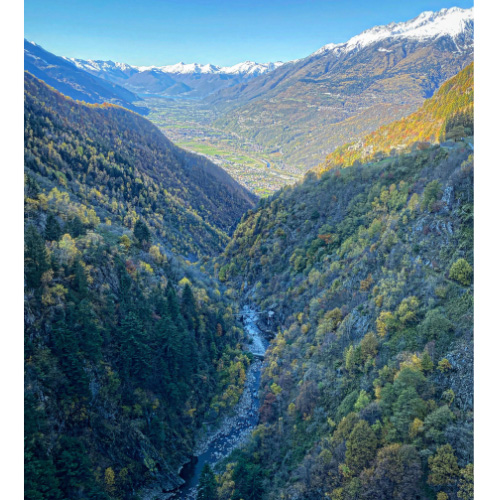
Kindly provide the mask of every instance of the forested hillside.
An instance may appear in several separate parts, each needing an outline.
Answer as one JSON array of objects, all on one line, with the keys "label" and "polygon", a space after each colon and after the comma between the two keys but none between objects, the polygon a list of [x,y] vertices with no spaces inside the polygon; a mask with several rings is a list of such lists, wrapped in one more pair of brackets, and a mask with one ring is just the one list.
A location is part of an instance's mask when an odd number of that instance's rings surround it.
[{"label": "forested hillside", "polygon": [[103,221],[119,222],[131,229],[139,218],[174,251],[186,256],[212,254],[222,250],[227,241],[227,235],[244,212],[255,204],[256,197],[247,191],[220,168],[201,156],[189,153],[175,146],[149,121],[136,114],[112,105],[88,105],[71,100],[25,72],[25,133],[26,167],[46,185],[54,189],[50,195],[57,199],[60,189],[94,208]]},{"label": "forested hillside", "polygon": [[[310,172],[303,182],[264,200],[245,216],[220,260],[219,277],[245,300],[256,303],[263,311],[273,310],[276,335],[267,354],[261,389],[260,423],[250,443],[227,462],[225,472],[217,477],[219,499],[289,499],[472,499],[473,473],[473,155],[468,141],[458,141],[445,147],[435,145],[345,169],[333,168],[322,175]],[[454,127],[468,128],[470,123],[467,115],[453,115]],[[433,119],[429,103],[418,116]],[[472,75],[469,68],[454,83],[465,81]],[[444,95],[452,84],[447,84],[438,95]],[[420,130],[431,129],[422,122]]]},{"label": "forested hillside", "polygon": [[251,439],[229,457],[215,476],[208,463],[201,474],[199,500],[384,500],[388,499],[465,500],[473,499],[473,69],[472,64],[445,84],[419,111],[333,153],[299,183],[259,201],[209,160],[177,148],[143,117],[113,105],[90,105],[72,101],[26,72],[25,77],[25,406],[26,499],[156,499],[180,485],[179,469],[193,454],[196,433],[203,425],[220,421],[248,388],[245,383],[253,356],[242,349],[245,334],[236,321],[244,303],[269,320],[260,326],[273,336],[262,366],[260,419]]},{"label": "forested hillside", "polygon": [[473,105],[474,99],[473,62],[465,69],[445,83],[436,93],[433,97],[425,101],[424,105],[416,112],[407,117],[380,128],[356,142],[350,142],[338,148],[325,159],[315,170],[321,172],[337,167],[350,167],[356,162],[366,162],[375,158],[409,151],[415,147],[425,148],[429,145],[425,143],[438,143],[443,142],[447,139],[454,140],[473,135],[474,110]]},{"label": "forested hillside", "polygon": [[236,403],[243,389],[249,358],[240,349],[243,332],[235,323],[233,307],[216,281],[206,276],[202,267],[188,264],[183,255],[206,256],[217,252],[229,238],[223,230],[231,227],[253,198],[210,162],[174,147],[155,127],[141,117],[115,106],[79,105],[26,74],[25,117],[25,497],[31,499],[130,499],[139,494],[155,495],[179,485],[178,469],[192,454],[195,432],[203,422],[214,421]]}]

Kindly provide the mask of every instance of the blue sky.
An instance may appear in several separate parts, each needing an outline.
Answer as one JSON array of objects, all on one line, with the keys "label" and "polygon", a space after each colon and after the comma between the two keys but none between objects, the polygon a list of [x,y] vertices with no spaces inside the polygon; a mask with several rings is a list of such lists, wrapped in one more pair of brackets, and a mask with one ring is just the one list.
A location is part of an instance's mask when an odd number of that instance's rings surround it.
[{"label": "blue sky", "polygon": [[25,37],[41,45],[54,54],[87,59],[106,59],[140,65],[158,65],[171,64],[181,61],[230,65],[246,60],[262,62],[294,59],[306,56],[326,43],[347,41],[350,37],[375,25],[409,20],[423,11],[455,6],[466,8],[472,7],[473,2],[468,0],[439,1],[427,0],[255,0],[251,1],[225,0],[25,0]]}]

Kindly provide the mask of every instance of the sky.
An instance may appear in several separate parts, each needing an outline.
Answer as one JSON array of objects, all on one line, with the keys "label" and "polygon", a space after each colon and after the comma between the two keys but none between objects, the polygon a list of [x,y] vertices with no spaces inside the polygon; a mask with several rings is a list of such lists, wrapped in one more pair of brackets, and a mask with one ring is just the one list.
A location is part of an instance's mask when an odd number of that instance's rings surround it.
[{"label": "sky", "polygon": [[24,34],[27,39],[58,55],[86,59],[103,59],[138,65],[164,65],[185,62],[210,63],[225,66],[248,60],[260,62],[286,61],[304,57],[328,43],[340,43],[372,26],[408,20],[427,10],[435,11],[453,6],[469,8],[474,4],[469,0],[266,0],[25,0]]}]

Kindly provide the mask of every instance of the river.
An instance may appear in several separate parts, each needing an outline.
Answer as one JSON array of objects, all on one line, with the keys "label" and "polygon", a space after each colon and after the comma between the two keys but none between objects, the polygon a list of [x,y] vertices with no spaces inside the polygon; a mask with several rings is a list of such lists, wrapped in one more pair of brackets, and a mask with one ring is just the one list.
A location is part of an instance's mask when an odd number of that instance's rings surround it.
[{"label": "river", "polygon": [[217,429],[202,437],[197,444],[194,453],[196,458],[184,466],[181,472],[181,477],[186,481],[176,492],[174,498],[180,500],[191,500],[196,498],[197,486],[203,466],[207,463],[214,467],[222,460],[228,457],[232,451],[245,442],[258,423],[259,398],[258,393],[263,363],[260,358],[264,356],[268,343],[257,326],[258,312],[248,306],[244,306],[241,311],[245,331],[249,341],[245,348],[256,356],[247,371],[246,381],[242,395],[234,410],[233,414],[224,418]]}]

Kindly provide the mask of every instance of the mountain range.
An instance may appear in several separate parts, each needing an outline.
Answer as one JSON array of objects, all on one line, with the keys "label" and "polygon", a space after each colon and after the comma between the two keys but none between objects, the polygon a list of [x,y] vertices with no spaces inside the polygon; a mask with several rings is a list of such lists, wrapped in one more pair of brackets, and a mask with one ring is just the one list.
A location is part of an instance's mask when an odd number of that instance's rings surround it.
[{"label": "mountain range", "polygon": [[184,63],[162,66],[134,66],[119,62],[65,58],[78,68],[106,80],[122,86],[134,92],[141,94],[157,94],[165,96],[177,96],[202,98],[223,88],[245,82],[255,77],[272,71],[284,63],[279,62],[263,64],[247,61],[228,67],[223,67],[211,64]]},{"label": "mountain range", "polygon": [[79,69],[72,63],[47,51],[35,43],[24,39],[24,69],[54,88],[71,98],[89,103],[102,103],[106,102],[122,106],[141,114],[148,114],[147,108],[135,105],[134,102],[141,101],[135,94],[117,84],[99,78]]},{"label": "mountain range", "polygon": [[352,38],[347,43],[327,45],[305,58],[284,64],[272,72],[258,77],[245,84],[236,85],[212,95],[207,100],[219,112],[215,126],[253,140],[269,152],[274,152],[281,161],[306,170],[315,165],[326,155],[342,144],[363,136],[377,127],[413,112],[445,82],[473,60],[474,30],[473,9],[450,8],[435,12],[425,12],[410,21],[374,27]]},{"label": "mountain range", "polygon": [[[328,44],[302,60],[264,65],[245,62],[230,68],[193,64],[141,68],[111,61],[80,61],[56,56],[25,40],[24,137],[25,498],[40,500],[145,500],[196,497],[200,500],[388,500],[474,500],[474,114],[473,11],[455,8],[422,14],[411,21],[372,28],[342,44]],[[169,124],[194,134],[238,148],[255,147],[263,171],[290,163],[309,171],[297,182],[259,199],[208,158],[180,149],[155,124],[176,112]],[[140,115],[142,105],[149,107],[151,120]],[[184,480],[198,491],[181,490]]]},{"label": "mountain range", "polygon": [[[185,112],[188,130],[192,128],[193,110],[198,106],[202,111],[203,119],[212,129],[238,138],[238,142],[251,141],[253,150],[261,150],[278,168],[295,172],[299,169],[305,171],[321,162],[324,157],[343,144],[363,137],[380,126],[412,113],[446,81],[472,61],[474,48],[474,28],[473,9],[450,8],[434,12],[425,12],[410,21],[373,27],[343,43],[328,44],[306,57],[295,61],[260,64],[247,61],[230,67],[182,63],[166,66],[137,66],[111,61],[95,61],[57,57],[25,41],[25,64],[34,74],[67,95],[91,102],[115,102],[137,111],[138,96],[154,96],[191,98]],[[161,116],[157,109],[178,116],[183,106],[182,99],[177,99],[174,106],[168,99],[156,100],[154,116]],[[50,59],[58,64],[42,62]],[[143,105],[151,105],[146,98]]]}]

